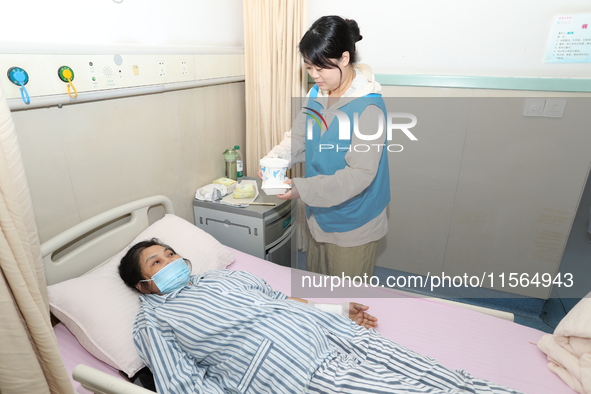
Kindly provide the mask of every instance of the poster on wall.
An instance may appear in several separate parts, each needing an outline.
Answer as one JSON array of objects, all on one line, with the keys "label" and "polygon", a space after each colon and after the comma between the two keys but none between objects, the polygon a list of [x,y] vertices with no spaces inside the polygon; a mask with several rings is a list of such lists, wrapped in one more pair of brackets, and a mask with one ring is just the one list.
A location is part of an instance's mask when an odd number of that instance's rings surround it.
[{"label": "poster on wall", "polygon": [[556,16],[553,23],[549,41],[547,47],[544,62],[549,63],[591,63],[591,13],[587,14],[582,14],[564,15]]}]

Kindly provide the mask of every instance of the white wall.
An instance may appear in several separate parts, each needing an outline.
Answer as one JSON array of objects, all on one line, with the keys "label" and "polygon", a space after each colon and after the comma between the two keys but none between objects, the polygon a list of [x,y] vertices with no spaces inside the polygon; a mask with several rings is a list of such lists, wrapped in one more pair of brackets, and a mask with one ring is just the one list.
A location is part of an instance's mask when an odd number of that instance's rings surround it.
[{"label": "white wall", "polygon": [[364,39],[357,44],[362,62],[370,64],[376,73],[447,75],[589,78],[591,78],[591,68],[589,63],[572,64],[560,64],[542,63],[554,15],[591,12],[590,0],[567,0],[563,1],[539,0],[455,0],[451,1],[429,0],[399,1],[371,0],[326,0],[318,1],[310,0],[310,24],[320,16],[335,14],[358,21]]},{"label": "white wall", "polygon": [[[561,118],[523,117],[524,92],[502,92],[506,96],[490,97],[488,91],[463,89],[428,89],[399,88],[388,86],[385,93],[389,110],[413,113],[419,119],[412,131],[419,141],[409,141],[402,133],[391,142],[404,145],[403,152],[389,154],[391,199],[388,209],[389,232],[379,243],[377,266],[424,275],[484,275],[518,272],[530,275],[555,274],[559,268],[591,163],[587,147],[591,145],[591,137],[587,125],[591,123],[591,94],[585,98],[564,96],[569,111]],[[514,289],[495,280],[493,289],[546,299],[550,293],[550,287],[532,285]],[[581,237],[585,237],[582,228],[572,228]],[[583,296],[590,290],[587,285],[579,295]],[[578,276],[574,281],[581,284],[583,279]],[[437,97],[442,93],[447,93],[447,97]],[[458,97],[450,97],[450,93],[457,93]]]},{"label": "white wall", "polygon": [[242,0],[191,1],[183,0],[116,0],[87,0],[76,2],[69,2],[38,0],[21,0],[13,6],[17,13],[8,12],[11,7],[5,5],[0,15],[0,53],[7,53],[4,49],[8,48],[19,53],[31,52],[36,53],[55,52],[66,53],[94,46],[216,46],[243,47]]}]

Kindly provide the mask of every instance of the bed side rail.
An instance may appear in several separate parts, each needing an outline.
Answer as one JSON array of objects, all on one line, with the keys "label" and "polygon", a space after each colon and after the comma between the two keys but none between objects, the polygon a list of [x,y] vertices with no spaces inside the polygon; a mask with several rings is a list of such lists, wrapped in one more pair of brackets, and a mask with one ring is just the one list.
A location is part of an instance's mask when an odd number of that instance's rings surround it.
[{"label": "bed side rail", "polygon": [[74,379],[75,380],[81,383],[84,388],[96,394],[154,394],[153,392],[129,382],[82,364],[78,364],[74,369],[72,374]]}]

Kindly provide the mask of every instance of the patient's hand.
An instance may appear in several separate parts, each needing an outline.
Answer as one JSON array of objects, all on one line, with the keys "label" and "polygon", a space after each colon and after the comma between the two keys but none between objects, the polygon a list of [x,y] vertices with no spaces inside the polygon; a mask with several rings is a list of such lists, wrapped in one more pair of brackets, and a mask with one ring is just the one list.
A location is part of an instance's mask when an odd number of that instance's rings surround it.
[{"label": "patient's hand", "polygon": [[351,302],[349,305],[349,318],[355,322],[355,323],[368,329],[370,328],[374,328],[378,326],[377,318],[373,316],[366,312],[370,307],[357,303]]}]

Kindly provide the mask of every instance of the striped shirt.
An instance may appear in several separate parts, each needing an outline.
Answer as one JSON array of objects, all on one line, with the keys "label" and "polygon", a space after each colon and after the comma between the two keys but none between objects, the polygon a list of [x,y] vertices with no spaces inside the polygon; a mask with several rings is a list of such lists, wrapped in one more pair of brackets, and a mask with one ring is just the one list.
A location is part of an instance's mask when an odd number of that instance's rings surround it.
[{"label": "striped shirt", "polygon": [[518,392],[472,376],[465,371],[447,369],[432,359],[420,355],[381,336],[374,329],[366,329],[337,314],[323,312],[306,304],[288,299],[285,294],[271,289],[264,280],[247,272],[219,270],[191,277],[191,284],[166,295],[141,295],[142,304],[134,325],[134,341],[140,356],[153,372],[158,393],[270,393],[357,394],[361,392],[378,394],[403,393],[464,393],[493,394]]},{"label": "striped shirt", "polygon": [[290,393],[307,392],[311,377],[323,363],[336,357],[338,352],[333,344],[333,337],[352,340],[358,327],[353,321],[337,314],[325,313],[306,304],[288,299],[286,295],[273,289],[262,279],[248,272],[215,270],[191,278],[191,283],[183,288],[164,295],[149,294],[140,296],[142,303],[134,325],[134,341],[140,356],[153,372],[158,393]]}]

